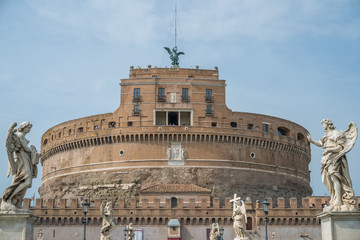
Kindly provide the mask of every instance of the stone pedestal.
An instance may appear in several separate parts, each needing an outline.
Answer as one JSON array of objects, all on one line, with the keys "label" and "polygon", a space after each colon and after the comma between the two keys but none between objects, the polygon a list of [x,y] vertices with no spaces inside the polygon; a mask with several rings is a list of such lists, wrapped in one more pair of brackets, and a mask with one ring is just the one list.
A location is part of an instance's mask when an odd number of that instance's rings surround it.
[{"label": "stone pedestal", "polygon": [[358,240],[360,237],[360,212],[324,212],[317,215],[317,216],[321,221],[321,230],[322,240]]},{"label": "stone pedestal", "polygon": [[0,212],[0,239],[13,240],[33,240],[33,229],[34,229],[33,225],[37,218],[37,217],[33,215],[28,213],[24,214],[1,214]]}]

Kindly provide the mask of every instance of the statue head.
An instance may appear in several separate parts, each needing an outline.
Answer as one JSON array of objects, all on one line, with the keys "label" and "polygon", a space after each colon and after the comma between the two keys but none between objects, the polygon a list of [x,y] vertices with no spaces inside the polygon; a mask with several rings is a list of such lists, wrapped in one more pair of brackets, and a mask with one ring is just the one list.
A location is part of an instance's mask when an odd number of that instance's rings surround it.
[{"label": "statue head", "polygon": [[335,126],[334,126],[332,121],[329,119],[323,119],[321,122],[324,129],[328,128],[332,130],[335,129]]},{"label": "statue head", "polygon": [[32,124],[28,121],[21,123],[20,127],[18,129],[19,132],[23,132],[24,129],[27,128],[30,130],[32,126]]},{"label": "statue head", "polygon": [[177,47],[176,45],[173,49],[173,51],[175,51],[176,53],[177,49]]}]

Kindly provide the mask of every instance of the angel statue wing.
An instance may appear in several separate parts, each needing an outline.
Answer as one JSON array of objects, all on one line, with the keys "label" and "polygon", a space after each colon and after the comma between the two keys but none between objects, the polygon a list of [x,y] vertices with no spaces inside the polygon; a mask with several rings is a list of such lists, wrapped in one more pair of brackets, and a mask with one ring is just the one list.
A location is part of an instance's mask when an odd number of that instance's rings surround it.
[{"label": "angel statue wing", "polygon": [[242,199],[241,202],[240,210],[242,214],[243,216],[244,214],[244,218],[246,224],[247,223],[247,219],[246,210],[245,203]]},{"label": "angel statue wing", "polygon": [[354,122],[350,122],[348,126],[348,129],[344,131],[345,137],[346,139],[343,150],[341,150],[337,156],[336,161],[352,149],[356,141],[358,133],[358,129],[356,124]]},{"label": "angel statue wing", "polygon": [[104,203],[106,202],[102,202],[100,208],[101,216],[104,217],[104,209],[106,204]]},{"label": "angel statue wing", "polygon": [[185,53],[183,52],[178,52],[178,55],[185,55]]},{"label": "angel statue wing", "polygon": [[6,137],[6,146],[8,158],[8,168],[7,177],[9,177],[11,172],[12,175],[15,175],[18,169],[18,161],[17,163],[15,156],[14,158],[14,153],[18,150],[20,142],[19,141],[18,137],[14,134],[17,130],[16,128],[17,124],[16,122],[13,122],[10,126],[7,132]]},{"label": "angel statue wing", "polygon": [[170,49],[171,48],[165,47],[163,48],[166,49],[169,54],[171,55],[172,53]]}]

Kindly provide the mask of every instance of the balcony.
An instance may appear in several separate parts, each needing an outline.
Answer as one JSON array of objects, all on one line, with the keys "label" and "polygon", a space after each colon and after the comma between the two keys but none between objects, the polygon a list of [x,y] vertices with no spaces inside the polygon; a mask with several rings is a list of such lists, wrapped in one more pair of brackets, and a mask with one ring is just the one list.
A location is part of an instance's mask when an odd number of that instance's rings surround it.
[{"label": "balcony", "polygon": [[206,110],[205,112],[206,116],[213,116],[214,115],[214,111],[212,110]]},{"label": "balcony", "polygon": [[133,110],[133,116],[140,116],[140,110]]},{"label": "balcony", "polygon": [[166,102],[166,96],[162,95],[158,95],[157,101],[160,102]]},{"label": "balcony", "polygon": [[213,103],[214,101],[213,96],[206,96],[205,98],[205,102],[209,103]]},{"label": "balcony", "polygon": [[190,102],[190,99],[188,95],[182,95],[181,97],[181,101],[184,102]]},{"label": "balcony", "polygon": [[133,96],[133,102],[141,102],[141,96],[140,95],[137,95]]}]

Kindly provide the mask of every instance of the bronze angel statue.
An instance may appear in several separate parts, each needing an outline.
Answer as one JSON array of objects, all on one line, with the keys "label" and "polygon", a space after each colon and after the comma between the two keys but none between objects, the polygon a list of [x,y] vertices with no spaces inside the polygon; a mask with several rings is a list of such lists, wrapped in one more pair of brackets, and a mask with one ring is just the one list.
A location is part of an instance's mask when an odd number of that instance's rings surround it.
[{"label": "bronze angel statue", "polygon": [[324,208],[324,211],[356,211],[353,188],[349,173],[349,169],[347,159],[345,154],[350,151],[353,147],[357,138],[357,127],[354,122],[350,122],[346,131],[335,130],[335,127],[330,119],[323,119],[321,122],[322,126],[325,131],[325,136],[318,141],[314,141],[308,133],[307,137],[309,141],[317,146],[322,147],[324,150],[321,161],[321,169],[322,181],[327,189],[329,190],[330,196],[330,202],[328,207]]},{"label": "bronze angel statue", "polygon": [[246,209],[245,204],[243,200],[236,200],[235,202],[234,200],[233,213],[232,217],[234,220],[233,227],[236,236],[234,240],[239,240],[248,239],[245,232],[246,228],[247,218],[246,213]]},{"label": "bronze angel statue", "polygon": [[113,229],[115,225],[114,220],[114,212],[112,208],[112,202],[106,202],[108,203],[103,202],[101,205],[100,209],[101,211],[101,215],[103,219],[101,231],[101,240],[110,240],[111,238],[110,234]]},{"label": "bronze angel statue", "polygon": [[13,175],[14,177],[10,186],[5,189],[2,196],[3,200],[1,204],[1,211],[17,212],[28,211],[28,210],[22,208],[21,205],[27,189],[32,186],[32,179],[37,177],[37,165],[39,161],[40,155],[33,145],[28,146],[29,142],[25,137],[30,131],[33,125],[29,122],[24,122],[16,129],[17,123],[13,122],[9,128],[6,137],[6,147],[8,158],[8,169],[7,176]]},{"label": "bronze angel statue", "polygon": [[183,52],[177,52],[177,47],[175,46],[172,50],[172,52],[169,47],[164,47],[164,49],[166,49],[170,56],[170,58],[172,61],[172,66],[175,67],[179,67],[179,55],[185,55],[185,53]]}]

